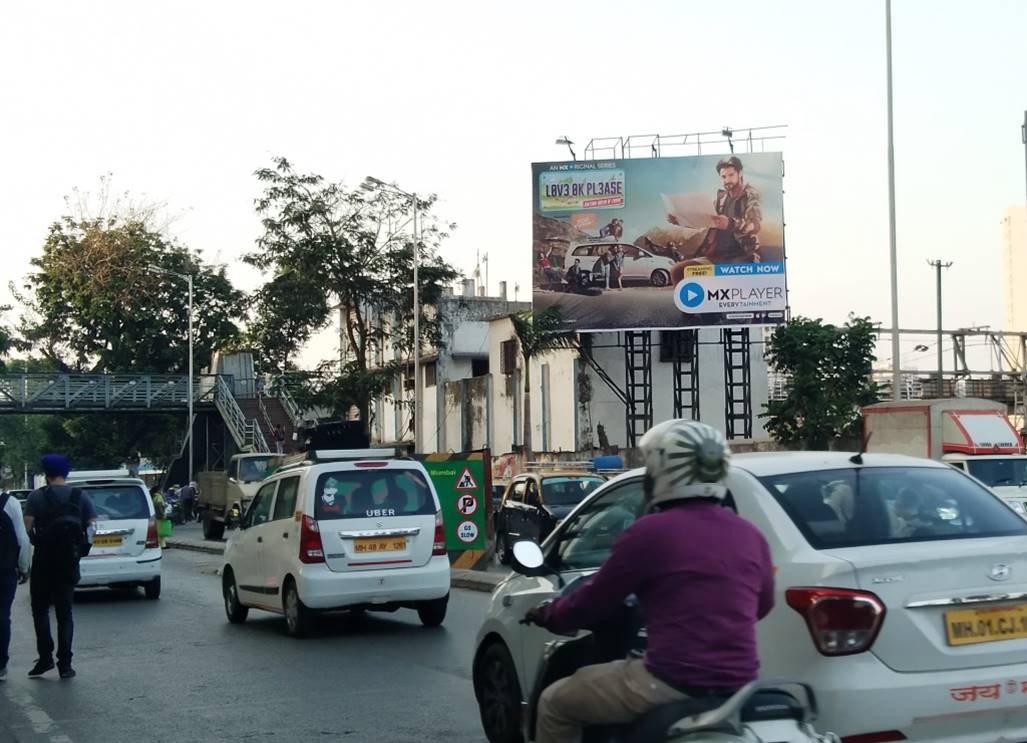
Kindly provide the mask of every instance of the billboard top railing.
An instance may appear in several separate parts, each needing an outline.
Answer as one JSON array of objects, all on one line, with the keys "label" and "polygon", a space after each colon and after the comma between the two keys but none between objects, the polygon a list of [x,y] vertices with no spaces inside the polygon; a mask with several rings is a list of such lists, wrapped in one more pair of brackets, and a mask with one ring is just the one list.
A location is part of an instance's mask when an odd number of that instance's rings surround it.
[{"label": "billboard top railing", "polygon": [[623,159],[712,154],[728,151],[734,154],[736,146],[744,146],[740,151],[750,153],[779,149],[786,135],[787,124],[737,128],[725,127],[718,131],[697,132],[681,134],[636,134],[627,136],[599,137],[591,139],[584,149],[584,160],[606,159]]}]

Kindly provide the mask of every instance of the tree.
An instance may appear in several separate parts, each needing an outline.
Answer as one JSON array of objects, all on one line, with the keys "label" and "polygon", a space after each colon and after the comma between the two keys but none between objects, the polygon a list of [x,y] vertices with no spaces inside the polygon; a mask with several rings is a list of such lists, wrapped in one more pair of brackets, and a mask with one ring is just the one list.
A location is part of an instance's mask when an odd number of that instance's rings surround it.
[{"label": "tree", "polygon": [[3,322],[3,317],[11,308],[7,304],[0,306],[0,373],[5,372],[5,362],[4,360],[15,346],[15,339],[11,329]]},{"label": "tree", "polygon": [[[337,405],[351,400],[366,428],[369,424],[370,401],[387,393],[393,374],[382,374],[392,366],[394,350],[407,359],[413,354],[412,317],[414,240],[407,215],[410,210],[410,199],[385,187],[350,189],[314,173],[298,173],[285,158],[275,158],[272,167],[259,169],[255,175],[265,190],[255,202],[264,230],[255,250],[243,259],[251,265],[280,274],[291,272],[302,278],[307,290],[286,307],[294,327],[317,328],[327,321],[331,306],[340,307],[349,358],[337,368],[340,381],[324,390]],[[422,345],[438,343],[439,326],[435,312],[426,310],[437,304],[444,288],[460,276],[457,271],[438,256],[437,247],[455,225],[441,226],[431,213],[436,197],[418,198],[420,224],[418,249]]]},{"label": "tree", "polygon": [[872,379],[876,338],[874,326],[869,318],[851,316],[842,328],[821,321],[798,317],[777,328],[769,340],[767,359],[772,368],[788,378],[786,399],[769,401],[766,406],[767,428],[777,441],[811,450],[824,450],[834,440],[844,437],[858,436],[861,432],[861,407],[879,401],[879,389]]},{"label": "tree", "polygon": [[18,299],[30,309],[22,318],[21,335],[61,371],[185,373],[187,365],[188,331],[187,291],[185,281],[147,271],[150,264],[172,272],[194,275],[194,346],[197,366],[205,366],[214,350],[239,337],[236,319],[242,315],[243,297],[228,280],[224,266],[205,265],[198,256],[136,218],[109,215],[97,218],[65,216],[52,224],[41,255],[30,261],[36,270],[28,275]]},{"label": "tree", "polygon": [[316,284],[306,277],[294,271],[289,271],[275,276],[254,295],[255,309],[249,327],[248,338],[264,372],[275,371],[283,374],[294,367],[293,358],[314,333],[324,326],[330,311],[326,296]]},{"label": "tree", "polygon": [[523,440],[525,458],[530,459],[532,455],[531,379],[531,360],[557,350],[575,346],[575,335],[565,329],[561,313],[558,308],[553,307],[538,311],[527,311],[510,316],[524,363],[523,414]]}]

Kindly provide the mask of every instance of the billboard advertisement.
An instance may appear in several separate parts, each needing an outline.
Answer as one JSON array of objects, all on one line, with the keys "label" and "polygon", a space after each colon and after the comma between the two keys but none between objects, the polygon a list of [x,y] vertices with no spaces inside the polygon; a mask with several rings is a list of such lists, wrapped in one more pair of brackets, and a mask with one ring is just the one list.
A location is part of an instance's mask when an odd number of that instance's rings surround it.
[{"label": "billboard advertisement", "polygon": [[580,331],[683,328],[777,324],[784,321],[787,303],[783,227],[782,155],[778,152],[729,155],[533,163],[533,301],[536,311],[557,306],[569,328]]}]

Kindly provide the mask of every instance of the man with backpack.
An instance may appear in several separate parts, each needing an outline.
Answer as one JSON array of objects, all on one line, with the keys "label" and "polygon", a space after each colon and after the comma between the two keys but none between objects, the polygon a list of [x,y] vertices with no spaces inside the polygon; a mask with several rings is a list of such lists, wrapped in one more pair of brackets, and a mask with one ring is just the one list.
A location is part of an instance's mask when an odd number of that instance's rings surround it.
[{"label": "man with backpack", "polygon": [[49,608],[54,605],[58,626],[57,665],[61,679],[70,679],[76,675],[71,665],[73,629],[72,606],[74,588],[80,579],[79,560],[89,552],[97,518],[93,504],[81,490],[65,485],[70,469],[70,462],[63,455],[49,454],[42,458],[42,468],[46,476],[47,485],[31,493],[26,505],[25,526],[35,548],[31,572],[30,597],[37,641],[38,659],[28,676],[37,677],[54,668],[54,644],[50,629]]},{"label": "man with backpack", "polygon": [[20,502],[9,493],[0,494],[0,682],[6,678],[9,646],[11,637],[11,611],[17,585],[27,582],[29,573],[30,543],[24,527]]}]

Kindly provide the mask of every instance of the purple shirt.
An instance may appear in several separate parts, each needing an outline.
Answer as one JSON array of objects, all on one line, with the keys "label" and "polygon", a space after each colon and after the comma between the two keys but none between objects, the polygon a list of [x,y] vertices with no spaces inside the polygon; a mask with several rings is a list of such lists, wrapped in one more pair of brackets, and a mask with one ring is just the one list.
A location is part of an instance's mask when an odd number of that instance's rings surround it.
[{"label": "purple shirt", "polygon": [[774,571],[768,544],[756,527],[727,508],[707,502],[691,501],[642,517],[621,534],[604,566],[582,588],[543,607],[543,624],[554,632],[566,633],[588,626],[617,609],[627,595],[637,594],[648,634],[645,664],[654,675],[672,684],[689,686],[738,688],[758,678],[759,664],[756,640],[756,623],[774,607]]}]

